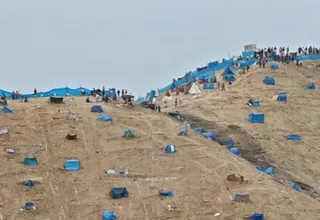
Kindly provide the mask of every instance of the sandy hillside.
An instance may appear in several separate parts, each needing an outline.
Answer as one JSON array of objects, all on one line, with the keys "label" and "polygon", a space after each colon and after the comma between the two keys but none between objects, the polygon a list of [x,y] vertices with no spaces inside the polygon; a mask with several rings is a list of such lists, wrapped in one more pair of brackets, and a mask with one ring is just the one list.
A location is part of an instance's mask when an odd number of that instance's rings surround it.
[{"label": "sandy hillside", "polygon": [[[191,132],[188,137],[176,136],[183,124],[164,115],[138,106],[131,110],[114,104],[99,103],[107,114],[113,116],[113,122],[97,122],[97,113],[89,112],[92,105],[85,103],[84,98],[75,98],[65,97],[65,104],[59,105],[49,104],[46,99],[30,99],[29,103],[22,103],[18,101],[8,101],[15,114],[0,114],[0,128],[9,128],[9,134],[0,135],[1,152],[0,187],[0,220],[88,220],[101,219],[102,210],[114,210],[120,220],[190,219],[195,220],[218,219],[240,219],[254,212],[263,212],[267,220],[276,219],[320,219],[319,203],[307,194],[292,190],[289,186],[279,183],[278,179],[261,173],[248,160],[233,155],[218,143],[203,138]],[[197,102],[184,96],[184,104],[178,109],[184,113],[208,120],[208,126],[213,122],[220,126],[237,125],[248,135],[248,142],[253,135],[270,161],[293,176],[315,187],[317,183],[316,169],[318,165],[317,156],[317,133],[319,134],[316,114],[318,102],[315,92],[306,92],[300,87],[309,80],[306,69],[302,74],[293,67],[282,67],[278,74],[282,76],[277,78],[277,87],[266,87],[260,82],[265,72],[258,73],[251,76],[251,84],[244,87],[249,78],[243,80],[229,91],[212,93]],[[266,112],[266,123],[257,125],[247,124],[247,115],[250,108],[244,105],[244,101],[253,94],[264,99],[259,110]],[[270,101],[270,94],[277,89],[290,89],[289,103],[285,104]],[[127,187],[130,197],[113,201],[108,194],[111,187]],[[62,170],[64,160],[70,158],[81,159],[81,170],[73,172]],[[280,136],[292,130],[301,132],[303,140],[297,144],[285,141]],[[230,201],[235,193],[250,194],[251,201],[247,203],[235,203]],[[113,176],[105,174],[104,169],[128,168],[129,174],[122,176]],[[227,174],[242,174],[245,178],[244,184],[234,184],[226,181]],[[39,165],[35,167],[26,167],[23,163],[23,158],[28,155],[37,157]],[[36,204],[36,210],[29,212],[19,210],[26,200]],[[123,132],[128,127],[138,136],[133,141],[122,138]],[[177,153],[168,155],[163,152],[166,144],[176,144]],[[35,187],[29,188],[19,184],[29,178],[40,181]],[[77,121],[67,120],[67,110],[78,112],[81,118]],[[171,190],[175,196],[167,198],[158,198],[158,190]],[[74,141],[66,140],[65,136],[72,132],[78,134],[78,140]],[[4,151],[8,148],[14,148],[16,155],[9,155]],[[294,76],[289,83],[285,75]],[[169,204],[174,210],[166,210]],[[283,69],[290,73],[279,73]],[[220,217],[213,217],[217,213],[221,213]],[[234,97],[232,105],[229,97]],[[257,93],[258,88],[264,88]]]}]

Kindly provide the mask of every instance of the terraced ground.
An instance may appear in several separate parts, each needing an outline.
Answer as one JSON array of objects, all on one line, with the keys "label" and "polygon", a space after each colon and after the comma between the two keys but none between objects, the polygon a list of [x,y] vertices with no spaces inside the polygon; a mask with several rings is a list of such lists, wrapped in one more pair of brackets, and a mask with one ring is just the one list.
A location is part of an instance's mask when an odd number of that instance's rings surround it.
[{"label": "terraced ground", "polygon": [[[8,128],[10,133],[0,136],[1,153],[0,186],[0,220],[86,220],[101,219],[102,210],[114,210],[120,220],[163,219],[190,219],[194,220],[219,219],[240,219],[254,212],[263,212],[267,220],[276,219],[320,219],[319,202],[315,200],[319,185],[317,170],[319,163],[317,159],[319,152],[317,148],[319,129],[318,123],[319,97],[316,91],[306,91],[302,88],[307,81],[317,81],[320,72],[306,66],[301,68],[290,65],[281,65],[280,70],[272,74],[276,76],[276,86],[267,86],[262,84],[262,78],[271,71],[252,68],[251,73],[241,77],[233,87],[224,92],[214,90],[201,99],[194,99],[189,95],[180,95],[183,102],[178,108],[181,113],[186,115],[191,123],[217,130],[218,142],[213,142],[192,132],[187,137],[177,136],[178,131],[182,128],[182,124],[163,114],[136,106],[133,110],[114,103],[99,103],[107,114],[113,116],[113,122],[100,122],[96,120],[98,115],[89,111],[95,103],[85,103],[84,98],[65,97],[65,104],[59,105],[48,104],[47,99],[30,99],[29,103],[22,103],[18,101],[8,101],[15,114],[0,114],[0,128]],[[248,113],[253,108],[245,105],[246,101],[253,96],[262,99],[262,105],[255,110],[265,112],[266,122],[263,124],[251,124],[247,122]],[[237,141],[245,158],[233,155],[221,145],[230,134]],[[127,187],[130,197],[112,201],[109,195],[110,188],[119,186]],[[273,177],[260,172],[254,167],[255,163],[267,163],[275,166],[281,171]],[[315,192],[297,192],[285,183],[292,179],[303,182],[314,188]],[[70,158],[81,159],[81,171],[71,172],[62,169],[64,160]],[[287,104],[271,101],[273,93],[279,90],[289,91]],[[130,174],[121,176],[106,175],[104,169],[127,168]],[[35,155],[40,163],[37,167],[26,167],[23,163],[24,156]],[[232,198],[235,193],[249,194],[251,201],[247,203],[233,203]],[[246,181],[242,184],[231,183],[226,180],[227,174],[242,174]],[[285,140],[282,136],[292,132],[299,132],[302,136],[301,142],[292,142]],[[36,204],[36,210],[29,212],[20,210],[26,200]],[[138,136],[134,139],[123,139],[123,131],[129,127]],[[163,152],[166,144],[175,144],[178,152],[169,155]],[[39,181],[35,187],[27,188],[20,183],[29,178]],[[158,190],[172,190],[174,197],[162,198],[157,196]],[[67,120],[67,110],[79,113],[79,121]],[[77,133],[78,137],[77,141],[69,141],[64,137],[71,132]],[[6,151],[9,147],[16,151],[16,155],[8,155]],[[164,111],[175,110],[171,106]],[[168,211],[168,204],[174,209]],[[221,213],[219,217],[213,217],[217,213]]]}]

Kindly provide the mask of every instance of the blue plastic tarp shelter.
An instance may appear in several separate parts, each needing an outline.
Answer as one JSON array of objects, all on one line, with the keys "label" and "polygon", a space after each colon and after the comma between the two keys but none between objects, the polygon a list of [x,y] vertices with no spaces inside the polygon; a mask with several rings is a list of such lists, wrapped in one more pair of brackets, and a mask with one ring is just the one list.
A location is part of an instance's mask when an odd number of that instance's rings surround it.
[{"label": "blue plastic tarp shelter", "polygon": [[265,76],[264,80],[262,81],[267,85],[275,85],[275,80],[273,76]]},{"label": "blue plastic tarp shelter", "polygon": [[98,118],[97,119],[97,120],[102,121],[112,121],[112,117],[107,115],[99,114]]},{"label": "blue plastic tarp shelter", "polygon": [[24,164],[27,166],[34,166],[38,165],[38,161],[37,161],[36,157],[25,157],[24,160]]},{"label": "blue plastic tarp shelter", "polygon": [[256,99],[251,99],[249,100],[248,100],[247,104],[250,106],[260,106],[260,101]]},{"label": "blue plastic tarp shelter", "polygon": [[27,210],[32,210],[34,208],[34,204],[31,202],[25,202],[25,204],[24,209]]},{"label": "blue plastic tarp shelter", "polygon": [[230,151],[235,155],[240,155],[240,149],[238,148],[231,148]]},{"label": "blue plastic tarp shelter", "polygon": [[248,121],[252,123],[264,123],[264,113],[250,113],[248,117]]},{"label": "blue plastic tarp shelter", "polygon": [[292,183],[291,186],[291,187],[297,191],[301,191],[301,187],[297,184],[296,183]]},{"label": "blue plastic tarp shelter", "polygon": [[208,138],[214,140],[216,139],[216,133],[213,131],[209,131],[202,134],[205,138]]},{"label": "blue plastic tarp shelter", "polygon": [[235,75],[231,74],[224,74],[223,77],[224,80],[229,82],[230,81],[235,81],[236,77],[235,79]]},{"label": "blue plastic tarp shelter", "polygon": [[128,129],[124,131],[124,135],[122,136],[127,137],[129,138],[130,137],[135,137],[134,133],[129,129]]},{"label": "blue plastic tarp shelter", "polygon": [[259,165],[260,166],[256,166],[256,168],[260,171],[268,174],[271,175],[275,174],[275,168],[273,167],[267,167]]},{"label": "blue plastic tarp shelter", "polygon": [[114,211],[108,210],[104,210],[102,213],[102,220],[114,220],[116,219],[116,215]]},{"label": "blue plastic tarp shelter", "polygon": [[1,111],[3,113],[13,113],[13,111],[6,106],[4,106]]},{"label": "blue plastic tarp shelter", "polygon": [[223,73],[223,75],[226,74],[231,74],[235,75],[236,73],[236,69],[231,66],[227,67]]},{"label": "blue plastic tarp shelter", "polygon": [[186,128],[182,129],[181,129],[179,133],[179,135],[183,136],[187,136],[188,132],[188,129]]},{"label": "blue plastic tarp shelter", "polygon": [[249,220],[264,220],[264,214],[262,213],[253,213],[249,218]]},{"label": "blue plastic tarp shelter", "polygon": [[169,112],[168,115],[179,120],[183,120],[184,122],[185,118],[178,112]]},{"label": "blue plastic tarp shelter", "polygon": [[208,83],[204,83],[203,85],[203,89],[205,90],[209,90],[214,89],[214,84],[212,83],[206,82]]},{"label": "blue plastic tarp shelter", "polygon": [[74,159],[70,159],[72,160],[66,160],[64,163],[64,169],[68,171],[76,171],[80,170],[80,160]]},{"label": "blue plastic tarp shelter", "polygon": [[291,135],[287,135],[286,138],[288,140],[301,140],[301,135],[297,134],[289,134]]},{"label": "blue plastic tarp shelter", "polygon": [[287,98],[286,94],[279,94],[277,100],[283,102],[287,102]]},{"label": "blue plastic tarp shelter", "polygon": [[312,90],[316,88],[314,83],[309,83],[304,87],[307,91],[308,89]]},{"label": "blue plastic tarp shelter", "polygon": [[279,67],[279,65],[277,64],[271,64],[270,67],[272,70],[277,70]]},{"label": "blue plastic tarp shelter", "polygon": [[110,191],[110,196],[114,199],[126,197],[128,197],[129,194],[127,189],[124,187],[114,187],[116,188],[112,188]]},{"label": "blue plastic tarp shelter", "polygon": [[34,182],[31,180],[29,179],[25,181],[24,186],[31,186],[29,187],[34,186]]},{"label": "blue plastic tarp shelter", "polygon": [[166,191],[160,190],[158,193],[159,197],[160,196],[172,197],[173,196],[173,192],[171,191]]},{"label": "blue plastic tarp shelter", "polygon": [[176,151],[176,147],[173,145],[167,145],[165,149],[165,152],[168,153],[175,153]]},{"label": "blue plastic tarp shelter", "polygon": [[232,138],[229,138],[225,143],[225,144],[227,148],[228,149],[229,149],[233,148],[235,143]]},{"label": "blue plastic tarp shelter", "polygon": [[102,113],[103,111],[102,107],[100,106],[94,106],[91,108],[91,112],[95,112]]},{"label": "blue plastic tarp shelter", "polygon": [[197,128],[192,128],[192,130],[200,134],[203,134],[205,132],[204,128],[199,127]]}]

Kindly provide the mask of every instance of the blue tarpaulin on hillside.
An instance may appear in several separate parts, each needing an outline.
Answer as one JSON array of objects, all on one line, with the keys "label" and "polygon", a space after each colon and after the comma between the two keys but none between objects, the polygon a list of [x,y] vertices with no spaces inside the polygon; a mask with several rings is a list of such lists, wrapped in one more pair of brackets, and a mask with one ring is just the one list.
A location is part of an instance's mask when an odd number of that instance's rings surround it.
[{"label": "blue tarpaulin on hillside", "polygon": [[287,102],[287,98],[286,94],[282,94],[278,95],[278,96],[277,100],[283,102]]},{"label": "blue tarpaulin on hillside", "polygon": [[275,168],[271,167],[267,167],[259,165],[260,166],[256,166],[256,167],[258,170],[268,174],[271,175],[275,174]]},{"label": "blue tarpaulin on hillside", "polygon": [[197,128],[192,128],[192,130],[198,133],[203,134],[205,132],[204,128],[199,127]]},{"label": "blue tarpaulin on hillside", "polygon": [[203,85],[203,89],[205,90],[209,90],[214,89],[214,84],[212,83],[206,82],[208,83],[204,83]]},{"label": "blue tarpaulin on hillside", "polygon": [[97,120],[102,121],[112,121],[112,117],[107,115],[100,114],[97,119]]},{"label": "blue tarpaulin on hillside", "polygon": [[160,190],[159,192],[158,190],[158,194],[160,197],[164,196],[168,197],[172,197],[173,196],[173,192],[171,191],[166,191]]},{"label": "blue tarpaulin on hillside", "polygon": [[240,155],[240,149],[238,148],[231,148],[230,151],[235,155]]},{"label": "blue tarpaulin on hillside", "polygon": [[301,135],[297,134],[289,134],[291,135],[287,135],[286,138],[288,140],[301,140]]},{"label": "blue tarpaulin on hillside", "polygon": [[6,106],[4,106],[1,111],[3,113],[13,113],[13,111],[9,108]]},{"label": "blue tarpaulin on hillside", "polygon": [[223,73],[224,74],[231,74],[235,75],[236,73],[236,69],[230,66],[228,67],[227,67]]},{"label": "blue tarpaulin on hillside", "polygon": [[25,157],[24,160],[24,164],[27,166],[34,166],[38,165],[38,161],[37,161],[36,157]]},{"label": "blue tarpaulin on hillside", "polygon": [[100,106],[94,106],[91,108],[91,112],[96,112],[100,113],[103,112],[102,107]]},{"label": "blue tarpaulin on hillside", "polygon": [[248,121],[252,123],[264,123],[264,113],[250,113],[248,117]]},{"label": "blue tarpaulin on hillside", "polygon": [[235,143],[232,138],[229,138],[225,143],[225,144],[227,148],[228,149],[229,149],[233,148]]},{"label": "blue tarpaulin on hillside", "polygon": [[30,186],[28,187],[34,186],[34,182],[31,180],[29,179],[25,181],[24,186]]},{"label": "blue tarpaulin on hillside", "polygon": [[267,85],[275,85],[275,80],[273,76],[265,76],[264,80],[262,81]]},{"label": "blue tarpaulin on hillside", "polygon": [[291,187],[297,191],[301,191],[301,187],[297,184],[296,183],[292,183],[291,186]]},{"label": "blue tarpaulin on hillside", "polygon": [[202,134],[205,138],[208,138],[214,140],[216,139],[216,133],[213,131],[209,131]]},{"label": "blue tarpaulin on hillside", "polygon": [[311,89],[311,90],[315,89],[315,84],[313,83],[309,83],[303,88],[307,89]]},{"label": "blue tarpaulin on hillside", "polygon": [[[56,96],[64,96],[68,95],[75,96],[80,96],[81,94],[81,89],[83,89],[86,95],[90,95],[90,90],[85,88],[78,88],[74,89],[66,87],[64,88],[57,88],[50,90],[46,92],[38,92],[36,95],[32,94],[20,94],[19,96],[20,98],[24,98],[43,97],[50,97],[55,95]],[[4,90],[0,90],[0,94],[4,93],[7,97],[7,98],[11,98],[11,92],[6,91]]]},{"label": "blue tarpaulin on hillside", "polygon": [[297,56],[296,59],[301,61],[306,60],[315,60],[320,59],[320,54],[311,54],[307,55]]},{"label": "blue tarpaulin on hillside", "polygon": [[235,75],[231,74],[224,74],[223,77],[224,80],[229,82],[230,81],[235,81],[236,77],[235,79]]},{"label": "blue tarpaulin on hillside", "polygon": [[64,169],[70,171],[75,171],[80,170],[80,160],[74,159],[70,159],[72,160],[66,160],[64,163]]},{"label": "blue tarpaulin on hillside", "polygon": [[264,214],[262,213],[253,213],[249,218],[249,220],[264,220]]},{"label": "blue tarpaulin on hillside", "polygon": [[116,215],[114,211],[108,210],[106,210],[102,212],[102,220],[116,220]]},{"label": "blue tarpaulin on hillside", "polygon": [[246,50],[242,52],[242,56],[245,57],[250,57],[254,55],[256,51],[257,50]]},{"label": "blue tarpaulin on hillside", "polygon": [[277,64],[271,64],[270,67],[272,70],[277,70],[279,67],[279,65]]},{"label": "blue tarpaulin on hillside", "polygon": [[122,197],[127,197],[129,196],[129,192],[128,192],[127,188],[123,187],[114,187],[116,188],[112,188],[110,191],[110,195],[113,199],[124,198]]},{"label": "blue tarpaulin on hillside", "polygon": [[248,100],[247,104],[250,106],[260,106],[260,101],[255,99],[251,99],[249,100]]}]

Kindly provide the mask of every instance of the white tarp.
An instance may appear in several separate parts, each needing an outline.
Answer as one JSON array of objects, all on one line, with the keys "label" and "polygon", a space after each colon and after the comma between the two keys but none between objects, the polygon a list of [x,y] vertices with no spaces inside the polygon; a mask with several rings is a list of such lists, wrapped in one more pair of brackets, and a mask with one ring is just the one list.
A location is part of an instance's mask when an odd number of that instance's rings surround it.
[{"label": "white tarp", "polygon": [[189,91],[190,94],[201,94],[201,92],[199,88],[194,84],[196,83],[193,83]]},{"label": "white tarp", "polygon": [[0,135],[8,133],[8,129],[4,128],[5,129],[0,129]]}]

